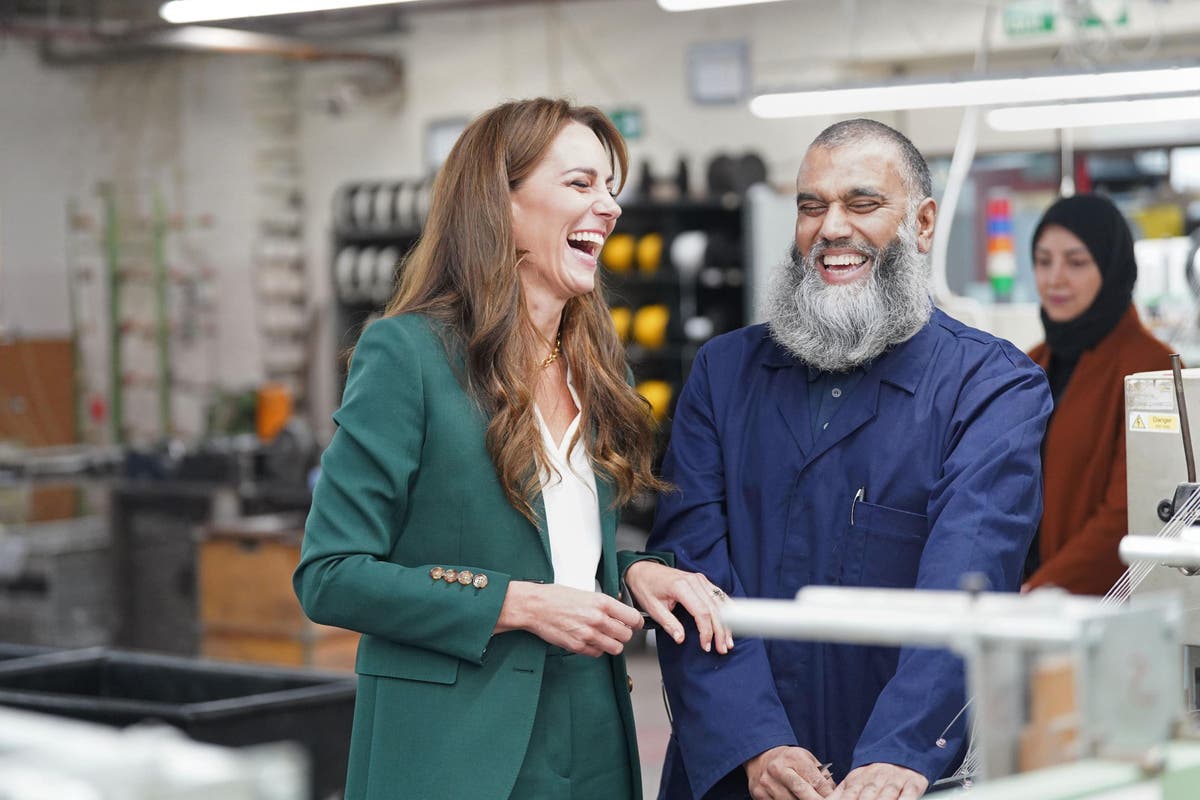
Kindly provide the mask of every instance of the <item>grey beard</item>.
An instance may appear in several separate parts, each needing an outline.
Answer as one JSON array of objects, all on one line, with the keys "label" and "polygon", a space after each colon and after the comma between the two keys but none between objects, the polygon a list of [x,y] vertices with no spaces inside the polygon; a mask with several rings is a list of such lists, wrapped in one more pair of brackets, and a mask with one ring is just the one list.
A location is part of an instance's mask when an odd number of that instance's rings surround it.
[{"label": "grey beard", "polygon": [[[774,339],[803,363],[828,372],[845,372],[875,359],[890,347],[912,338],[928,321],[932,312],[927,262],[917,247],[915,228],[906,222],[902,223],[895,239],[880,251],[860,241],[818,242],[803,256],[793,244],[789,261],[777,270],[771,283],[764,310]],[[873,263],[867,278],[847,285],[827,285],[818,272],[820,258],[825,250],[850,246],[870,254]]]}]

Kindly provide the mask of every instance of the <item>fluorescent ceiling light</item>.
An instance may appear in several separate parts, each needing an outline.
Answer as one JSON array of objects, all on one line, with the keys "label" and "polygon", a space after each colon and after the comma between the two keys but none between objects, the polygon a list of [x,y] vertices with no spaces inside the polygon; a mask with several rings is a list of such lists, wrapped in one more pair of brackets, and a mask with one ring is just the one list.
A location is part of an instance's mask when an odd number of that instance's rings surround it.
[{"label": "fluorescent ceiling light", "polygon": [[357,7],[389,5],[414,1],[410,0],[171,0],[160,7],[159,14],[166,21],[172,23],[184,23],[336,10]]},{"label": "fluorescent ceiling light", "polygon": [[994,130],[1019,131],[1094,126],[1167,122],[1200,118],[1200,95],[1191,96],[1085,103],[1026,106],[993,109],[987,113],[987,122]]},{"label": "fluorescent ceiling light", "polygon": [[288,52],[298,56],[314,55],[320,51],[309,43],[283,37],[220,27],[188,25],[174,28],[165,28],[140,40],[147,44],[188,50],[257,53],[271,52],[276,53]]},{"label": "fluorescent ceiling light", "polygon": [[762,94],[752,99],[750,105],[751,112],[762,118],[843,115],[898,110],[970,106],[984,106],[1194,92],[1200,89],[1200,66],[1106,72],[1004,77],[886,85],[841,89]]},{"label": "fluorescent ceiling light", "polygon": [[719,8],[723,7],[747,5],[773,2],[777,2],[781,0],[657,0],[659,7],[669,12],[681,12]]}]

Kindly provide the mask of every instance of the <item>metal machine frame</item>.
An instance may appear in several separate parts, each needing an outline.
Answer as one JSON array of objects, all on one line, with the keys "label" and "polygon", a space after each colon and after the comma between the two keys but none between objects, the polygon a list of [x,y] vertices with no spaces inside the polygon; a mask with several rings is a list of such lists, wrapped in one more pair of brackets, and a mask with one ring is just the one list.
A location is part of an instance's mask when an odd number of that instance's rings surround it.
[{"label": "metal machine frame", "polygon": [[1027,667],[1031,657],[1049,653],[1063,654],[1071,658],[1079,719],[1079,756],[1138,760],[1176,735],[1183,719],[1179,652],[1183,610],[1176,596],[1141,597],[1127,607],[1108,606],[1099,599],[1072,596],[1058,590],[1039,590],[1027,595],[838,587],[805,587],[794,600],[736,599],[728,604],[723,615],[736,634],[860,644],[945,647],[962,656],[966,663],[973,735],[979,758],[976,777],[994,779],[1017,772],[1017,746],[1024,722],[1020,704],[1028,689]]}]

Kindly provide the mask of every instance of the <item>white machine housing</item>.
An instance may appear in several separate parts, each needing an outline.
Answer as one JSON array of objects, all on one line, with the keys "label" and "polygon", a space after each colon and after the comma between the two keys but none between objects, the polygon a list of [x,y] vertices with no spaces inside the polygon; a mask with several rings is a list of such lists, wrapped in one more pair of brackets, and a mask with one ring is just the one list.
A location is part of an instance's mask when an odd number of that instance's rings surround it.
[{"label": "white machine housing", "polygon": [[[1183,443],[1181,418],[1175,397],[1174,382],[1170,371],[1136,373],[1125,378],[1125,409],[1128,510],[1128,531],[1130,535],[1155,535],[1165,523],[1158,515],[1159,503],[1173,498],[1177,486],[1188,479]],[[1134,590],[1135,596],[1171,590],[1182,595],[1184,608],[1183,631],[1184,691],[1188,710],[1200,709],[1200,576],[1192,577],[1170,567],[1156,566]],[[1195,427],[1200,425],[1200,369],[1182,369],[1184,396],[1195,448]]]}]

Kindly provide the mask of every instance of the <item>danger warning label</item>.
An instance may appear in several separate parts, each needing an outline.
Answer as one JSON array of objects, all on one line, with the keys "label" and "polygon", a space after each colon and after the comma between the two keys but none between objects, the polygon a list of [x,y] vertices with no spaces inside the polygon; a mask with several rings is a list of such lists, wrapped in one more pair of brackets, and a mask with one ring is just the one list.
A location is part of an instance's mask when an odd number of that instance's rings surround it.
[{"label": "danger warning label", "polygon": [[1129,415],[1129,431],[1148,432],[1178,433],[1180,429],[1179,418],[1177,414],[1142,411],[1131,411]]}]

